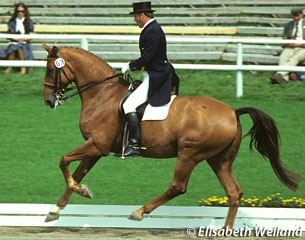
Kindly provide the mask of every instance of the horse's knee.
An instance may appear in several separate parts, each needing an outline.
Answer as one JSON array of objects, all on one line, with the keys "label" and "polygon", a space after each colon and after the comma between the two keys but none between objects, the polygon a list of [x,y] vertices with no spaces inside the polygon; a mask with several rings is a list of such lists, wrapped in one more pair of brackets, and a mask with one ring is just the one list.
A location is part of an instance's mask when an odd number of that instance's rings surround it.
[{"label": "horse's knee", "polygon": [[60,170],[61,168],[62,170],[66,168],[68,164],[67,159],[66,161],[65,157],[62,157],[62,158],[59,163]]}]

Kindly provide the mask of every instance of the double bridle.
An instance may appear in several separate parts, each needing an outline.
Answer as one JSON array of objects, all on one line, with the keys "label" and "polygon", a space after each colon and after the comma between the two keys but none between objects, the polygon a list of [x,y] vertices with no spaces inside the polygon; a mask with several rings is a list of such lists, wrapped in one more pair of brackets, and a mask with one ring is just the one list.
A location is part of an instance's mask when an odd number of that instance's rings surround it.
[{"label": "double bridle", "polygon": [[[65,63],[64,59],[56,57],[55,64],[56,69],[55,78],[54,84],[48,83],[44,83],[44,86],[50,88],[54,90],[54,95],[56,99],[56,103],[55,104],[56,106],[60,105],[69,100],[73,97],[80,94],[85,91],[97,85],[105,82],[110,79],[123,76],[123,74],[121,73],[110,76],[104,79],[86,83],[78,86],[74,86],[67,88],[63,87],[62,76],[61,72],[62,72],[68,81],[68,85],[67,86],[73,83],[68,77],[64,69]],[[64,96],[65,93],[73,90],[77,89],[77,92],[65,97]]]}]

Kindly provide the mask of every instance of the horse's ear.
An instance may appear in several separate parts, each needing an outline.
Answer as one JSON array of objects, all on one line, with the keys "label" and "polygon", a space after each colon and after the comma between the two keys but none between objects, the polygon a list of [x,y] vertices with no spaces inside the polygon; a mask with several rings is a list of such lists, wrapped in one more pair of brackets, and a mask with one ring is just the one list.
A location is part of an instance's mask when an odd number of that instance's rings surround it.
[{"label": "horse's ear", "polygon": [[51,49],[51,47],[47,46],[45,42],[42,42],[42,45],[45,50],[49,53],[50,53]]},{"label": "horse's ear", "polygon": [[48,46],[47,46],[45,42],[42,42],[42,45],[44,49],[48,52],[48,56],[49,58],[56,57],[57,57],[58,52],[58,48],[55,46],[52,47],[52,48]]}]

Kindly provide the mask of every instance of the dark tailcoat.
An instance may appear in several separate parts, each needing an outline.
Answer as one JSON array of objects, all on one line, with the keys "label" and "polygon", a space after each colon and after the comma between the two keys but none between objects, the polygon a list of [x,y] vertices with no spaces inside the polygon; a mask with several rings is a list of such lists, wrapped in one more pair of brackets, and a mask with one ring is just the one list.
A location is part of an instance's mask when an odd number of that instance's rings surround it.
[{"label": "dark tailcoat", "polygon": [[149,103],[153,106],[160,106],[165,104],[169,102],[171,97],[171,79],[172,75],[171,66],[167,59],[166,38],[164,33],[160,25],[154,20],[145,27],[142,31],[140,35],[139,45],[141,57],[137,59],[130,62],[129,64],[131,71],[139,70],[143,70],[147,71],[149,77],[149,81],[148,99]]},{"label": "dark tailcoat", "polygon": [[[295,26],[296,22],[292,20],[292,21],[287,22],[284,27],[283,36],[284,39],[292,39],[294,38],[293,33]],[[305,39],[305,19],[301,19],[300,21],[302,21],[303,31],[303,39]]]}]

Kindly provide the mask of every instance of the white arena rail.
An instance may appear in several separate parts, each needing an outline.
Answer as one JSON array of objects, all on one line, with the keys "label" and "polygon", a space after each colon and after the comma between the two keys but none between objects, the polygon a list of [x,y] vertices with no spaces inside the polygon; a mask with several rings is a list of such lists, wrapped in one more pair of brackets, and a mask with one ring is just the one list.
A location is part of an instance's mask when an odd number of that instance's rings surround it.
[{"label": "white arena rail", "polygon": [[[243,65],[243,44],[277,44],[281,45],[285,43],[300,43],[305,44],[305,40],[288,40],[264,38],[246,38],[224,37],[217,37],[191,36],[193,37],[185,36],[167,36],[167,41],[174,43],[176,42],[181,43],[233,43],[237,44],[237,57],[235,65],[193,64],[173,64],[176,69],[207,70],[228,70],[237,72],[236,79],[236,97],[241,97],[243,94],[243,81],[242,72],[245,71],[305,71],[305,67],[285,66],[263,65]],[[88,50],[89,42],[88,40],[98,39],[113,40],[120,42],[138,42],[138,36],[132,35],[91,35],[45,34],[34,34],[32,35],[23,35],[24,38],[28,37],[32,39],[41,39],[42,41],[58,39],[64,39],[69,40],[76,39],[80,41],[81,48]],[[14,61],[0,60],[0,66],[10,66],[17,67],[21,66],[30,67],[46,67],[46,61]],[[121,68],[125,64],[121,62],[111,63],[110,61],[110,65],[115,68]],[[0,38],[16,38],[16,35],[10,34],[0,34]]]},{"label": "white arena rail", "polygon": [[[125,205],[86,205],[70,204],[62,211],[59,220],[47,223],[44,222],[46,215],[55,206],[47,204],[24,204],[2,203],[0,206],[0,226],[21,226],[44,227],[83,227],[116,228],[153,228],[166,229],[209,228],[213,229],[222,227],[225,221],[228,209],[227,207],[174,206],[162,206],[158,208],[149,215],[146,215],[142,221],[133,221],[128,219],[129,215],[141,206]],[[237,214],[234,229],[247,228],[253,230],[257,228],[279,229],[300,230],[305,231],[305,208],[272,208],[250,207],[240,207]]]}]

